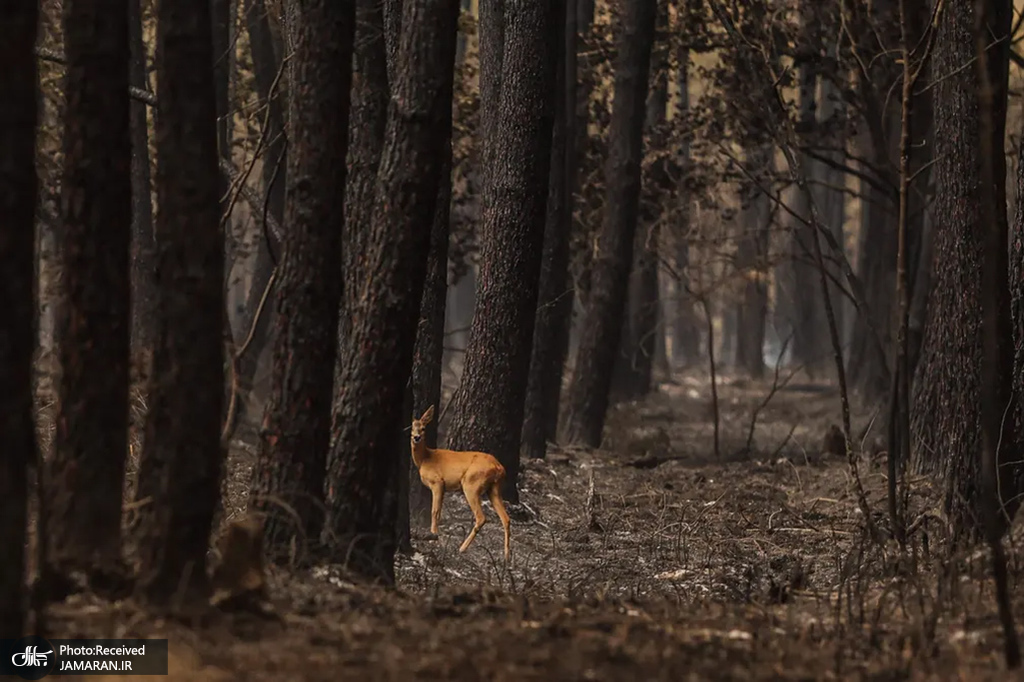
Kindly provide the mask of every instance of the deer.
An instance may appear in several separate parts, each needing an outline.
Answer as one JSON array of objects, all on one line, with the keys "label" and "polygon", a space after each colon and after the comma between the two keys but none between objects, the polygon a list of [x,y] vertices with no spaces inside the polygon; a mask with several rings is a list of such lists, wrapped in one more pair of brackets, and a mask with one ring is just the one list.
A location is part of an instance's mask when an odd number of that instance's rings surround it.
[{"label": "deer", "polygon": [[419,472],[422,483],[432,492],[431,534],[438,535],[442,501],[446,491],[454,491],[461,488],[475,518],[474,526],[459,549],[460,554],[466,551],[486,521],[481,499],[483,494],[487,494],[504,527],[504,557],[507,562],[510,557],[510,520],[499,488],[507,475],[505,469],[492,454],[475,451],[459,451],[427,447],[425,440],[426,427],[433,419],[435,407],[431,404],[419,419],[413,418],[410,435],[412,460]]}]

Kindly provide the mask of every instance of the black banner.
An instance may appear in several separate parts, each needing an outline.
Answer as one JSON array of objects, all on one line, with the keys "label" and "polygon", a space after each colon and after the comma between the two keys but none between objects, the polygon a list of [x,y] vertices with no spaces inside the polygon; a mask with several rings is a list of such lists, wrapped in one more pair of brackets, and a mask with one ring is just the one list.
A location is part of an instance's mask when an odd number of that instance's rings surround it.
[{"label": "black banner", "polygon": [[0,675],[19,677],[26,680],[39,680],[51,675],[168,675],[168,639],[45,639],[41,637],[31,636],[20,639],[0,639]]}]

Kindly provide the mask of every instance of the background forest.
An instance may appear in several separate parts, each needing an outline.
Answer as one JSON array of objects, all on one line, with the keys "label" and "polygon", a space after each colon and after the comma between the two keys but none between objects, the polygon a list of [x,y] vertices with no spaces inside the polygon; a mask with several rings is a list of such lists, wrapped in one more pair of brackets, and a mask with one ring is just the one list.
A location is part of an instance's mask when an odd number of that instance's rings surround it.
[{"label": "background forest", "polygon": [[[1023,609],[1017,511],[1023,487],[1024,371],[1024,118],[1021,107],[1023,8],[1008,0],[178,0],[11,0],[0,25],[0,310],[0,514],[9,555],[0,560],[0,635],[169,637],[172,675],[187,679],[335,679],[339,670],[378,679],[1002,679],[1021,664],[1013,615]],[[512,561],[503,560],[499,524],[490,522],[465,554],[456,550],[475,521],[460,492],[447,495],[440,534],[430,533],[431,497],[410,457],[409,422],[433,406],[427,446],[493,453],[507,472],[500,488],[512,519]]]}]

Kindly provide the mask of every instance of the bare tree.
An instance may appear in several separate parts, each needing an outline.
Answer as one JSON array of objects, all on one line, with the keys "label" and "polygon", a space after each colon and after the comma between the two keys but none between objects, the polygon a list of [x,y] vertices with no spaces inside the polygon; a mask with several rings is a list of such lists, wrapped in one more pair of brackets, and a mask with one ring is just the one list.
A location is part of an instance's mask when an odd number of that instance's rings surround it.
[{"label": "bare tree", "polygon": [[[1008,274],[1008,263],[983,267],[983,224],[985,196],[993,205],[990,230],[1003,234],[1001,244],[1007,244],[1005,157],[1000,152],[982,156],[981,144],[993,150],[1003,150],[1006,113],[1011,4],[1003,0],[993,5],[987,29],[990,38],[987,55],[991,123],[987,127],[992,139],[982,140],[981,109],[974,69],[963,67],[975,58],[973,37],[973,0],[959,0],[945,4],[934,49],[933,67],[938,79],[935,103],[936,174],[941,188],[936,197],[935,285],[931,293],[923,347],[913,387],[912,424],[919,468],[946,475],[949,513],[958,532],[974,535],[982,530],[980,475],[978,452],[982,442],[982,415],[1010,424],[1014,419],[1008,418],[1009,386],[987,384],[982,392],[983,324],[982,306],[995,305],[1000,345],[1010,343],[1009,300],[986,301],[998,283],[989,282],[983,290],[983,277]],[[1002,511],[997,520],[1004,529],[1018,507],[1014,466],[1000,472]],[[1017,440],[1011,436],[999,450],[999,467],[1016,459]],[[1006,381],[1012,376],[1008,345],[994,350]],[[982,178],[991,178],[992,191],[982,190]],[[1006,283],[997,286],[1005,293]]]},{"label": "bare tree", "polygon": [[555,90],[558,94],[555,107],[546,220],[532,351],[525,404],[522,440],[525,454],[530,457],[545,457],[548,442],[556,438],[559,406],[573,305],[573,293],[569,285],[569,242],[573,217],[573,199],[578,159],[576,143],[577,59],[577,0],[568,0],[565,4],[565,14],[558,19],[563,38],[558,53],[558,70]]},{"label": "bare tree", "polygon": [[438,174],[443,170],[444,130],[449,127],[459,0],[406,0],[401,18],[401,31],[383,149],[377,179],[370,233],[366,242],[369,276],[364,280],[350,335],[342,351],[341,370],[336,388],[328,473],[329,522],[327,532],[338,558],[347,558],[353,570],[366,577],[394,581],[395,509],[387,487],[393,483],[397,464],[395,431],[405,416],[404,399],[410,373],[438,191]]},{"label": "bare tree", "polygon": [[[660,309],[658,279],[661,193],[667,192],[672,181],[665,169],[667,159],[663,157],[649,164],[643,177],[638,225],[636,231],[633,257],[634,261],[627,293],[627,312],[623,320],[623,329],[613,374],[612,391],[619,399],[630,400],[645,396],[651,389],[654,358],[660,326]],[[649,92],[647,98],[645,124],[647,143],[645,154],[659,154],[664,144],[664,130],[667,113],[669,56],[668,33],[668,3],[662,0],[659,4],[655,43],[653,47]]]},{"label": "bare tree", "polygon": [[594,258],[590,296],[581,329],[581,339],[567,401],[567,411],[564,429],[567,440],[595,447],[600,445],[609,396],[612,366],[619,344],[639,208],[644,115],[657,10],[656,0],[627,0],[616,65],[614,105],[609,132],[610,151],[605,173],[607,189],[606,209],[598,237],[598,248]]},{"label": "bare tree", "polygon": [[[518,502],[519,457],[544,238],[544,218],[548,188],[554,108],[555,49],[558,12],[564,12],[563,2],[537,3],[526,0],[505,0],[501,22],[481,23],[481,106],[487,140],[484,158],[486,179],[482,216],[481,264],[477,298],[460,388],[454,402],[455,415],[448,433],[448,445],[454,449],[487,451],[495,455],[508,471],[501,494],[511,503]],[[500,84],[484,91],[483,82],[498,80],[486,70],[496,68],[500,63]],[[486,50],[494,50],[500,35],[501,62],[484,59]]]},{"label": "bare tree", "polygon": [[268,514],[264,527],[268,552],[281,559],[294,536],[307,543],[318,539],[323,523],[324,480],[330,437],[330,421],[342,285],[340,264],[350,92],[356,2],[324,0],[305,4],[297,17],[297,47],[291,105],[286,204],[287,231],[279,266],[274,363],[270,396],[265,412],[260,449],[254,470],[250,506]]},{"label": "bare tree", "polygon": [[32,396],[32,358],[35,345],[34,261],[37,184],[35,165],[35,132],[37,120],[37,71],[34,50],[39,10],[36,0],[19,0],[6,4],[4,19],[0,25],[0,99],[4,104],[0,111],[0,214],[4,220],[0,245],[0,303],[6,319],[0,329],[0,383],[4,388],[0,395],[0,439],[6,452],[0,460],[0,518],[4,519],[2,541],[6,557],[0,564],[0,638],[16,638],[25,635],[25,557],[29,466],[38,460]]},{"label": "bare tree", "polygon": [[139,472],[138,499],[148,501],[141,508],[140,579],[148,598],[158,603],[201,596],[207,591],[206,561],[213,516],[219,497],[223,451],[220,441],[225,372],[223,338],[224,302],[224,234],[220,224],[216,122],[210,6],[201,0],[159,3],[157,21],[156,185],[159,209],[156,222],[159,299],[158,337],[155,344],[143,456]]},{"label": "bare tree", "polygon": [[50,558],[58,570],[80,570],[92,575],[121,572],[121,497],[128,446],[128,392],[130,357],[130,249],[132,220],[131,151],[129,116],[129,3],[121,0],[97,2],[67,0],[62,7],[67,67],[62,190],[61,288],[55,330],[62,372],[57,388],[58,408],[52,465],[47,487],[52,507],[47,530]]},{"label": "bare tree", "polygon": [[[155,323],[156,279],[156,254],[153,233],[153,215],[148,126],[146,104],[136,99],[130,103],[132,203],[132,235],[131,258],[132,328],[133,356],[136,362],[149,362],[156,333]],[[128,23],[130,56],[130,85],[148,91],[147,62],[142,23],[142,0],[128,0]]]}]

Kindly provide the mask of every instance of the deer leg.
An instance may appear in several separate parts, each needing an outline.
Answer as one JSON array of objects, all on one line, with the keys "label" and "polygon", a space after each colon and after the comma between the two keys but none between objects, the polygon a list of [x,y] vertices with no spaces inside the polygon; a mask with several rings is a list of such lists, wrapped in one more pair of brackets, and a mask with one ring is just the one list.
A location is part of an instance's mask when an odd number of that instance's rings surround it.
[{"label": "deer leg", "polygon": [[459,552],[465,552],[475,538],[478,532],[486,522],[486,518],[482,507],[481,496],[482,491],[478,483],[463,482],[463,491],[475,518],[475,523],[473,528],[460,548]]},{"label": "deer leg", "polygon": [[503,502],[500,491],[500,484],[496,482],[492,484],[489,490],[489,496],[492,506],[500,519],[504,529],[504,552],[505,560],[508,561],[510,557],[510,519]]},{"label": "deer leg", "polygon": [[442,503],[444,494],[444,484],[435,484],[430,486],[432,497],[431,524],[431,533],[438,536],[439,530],[439,524],[441,516]]}]

